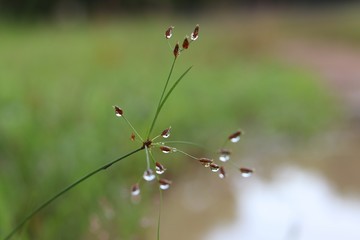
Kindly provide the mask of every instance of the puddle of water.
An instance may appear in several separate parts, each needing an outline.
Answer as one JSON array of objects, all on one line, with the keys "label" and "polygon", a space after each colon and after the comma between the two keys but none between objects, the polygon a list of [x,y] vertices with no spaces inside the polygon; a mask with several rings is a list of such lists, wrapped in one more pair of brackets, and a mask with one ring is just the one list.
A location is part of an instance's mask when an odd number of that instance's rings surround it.
[{"label": "puddle of water", "polygon": [[232,240],[238,239],[247,240],[260,240],[264,239],[271,240],[316,240],[323,239],[332,240],[339,239],[356,240],[360,239],[360,233],[359,229],[360,219],[360,199],[345,199],[338,196],[325,179],[315,173],[307,172],[299,168],[282,168],[275,175],[276,177],[270,182],[265,182],[255,177],[245,183],[237,181],[234,184],[235,201],[231,223],[228,219],[226,223],[219,222],[200,239],[207,240],[217,240],[221,239]]}]

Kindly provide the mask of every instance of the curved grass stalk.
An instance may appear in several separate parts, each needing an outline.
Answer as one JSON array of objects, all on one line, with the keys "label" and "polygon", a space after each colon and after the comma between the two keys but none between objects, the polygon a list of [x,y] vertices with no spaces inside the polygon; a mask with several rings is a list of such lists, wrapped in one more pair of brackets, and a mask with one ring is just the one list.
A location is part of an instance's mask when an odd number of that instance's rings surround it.
[{"label": "curved grass stalk", "polygon": [[[191,66],[176,80],[170,89],[164,97],[165,91],[167,87],[168,83],[168,81],[167,81],[161,96],[159,104],[157,108],[155,116],[153,120],[148,134],[148,139],[154,127],[155,123],[162,108],[172,92],[187,73],[191,70],[192,66]],[[169,80],[174,66],[175,60],[174,62],[171,69],[168,80]]]},{"label": "curved grass stalk", "polygon": [[160,112],[160,106],[161,104],[165,93],[169,82],[176,62],[176,56],[173,61],[172,65],[170,69],[170,71],[165,84],[160,98],[159,101],[154,118],[149,129],[149,131],[147,135],[147,138],[149,138],[151,134],[153,129],[158,116]]},{"label": "curved grass stalk", "polygon": [[114,164],[144,149],[145,148],[141,147],[118,158],[106,164],[87,174],[58,193],[46,201],[37,208],[34,210],[19,223],[7,236],[5,236],[4,240],[8,240],[11,239],[14,234],[21,229],[21,227],[40,211],[49,205],[58,198],[82,182],[94,175],[103,170],[105,170]]},{"label": "curved grass stalk", "polygon": [[160,112],[163,106],[172,92],[180,82],[192,68],[192,66],[188,68],[174,83],[166,95],[163,99],[159,107],[159,110],[158,111]]}]

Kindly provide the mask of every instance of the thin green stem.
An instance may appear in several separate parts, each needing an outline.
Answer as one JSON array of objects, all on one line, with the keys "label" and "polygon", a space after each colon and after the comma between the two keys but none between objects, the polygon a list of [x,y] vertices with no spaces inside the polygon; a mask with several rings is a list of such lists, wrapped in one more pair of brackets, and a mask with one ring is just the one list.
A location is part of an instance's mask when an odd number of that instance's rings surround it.
[{"label": "thin green stem", "polygon": [[168,98],[171,94],[172,92],[180,82],[183,78],[184,77],[185,77],[187,73],[191,70],[192,66],[190,67],[178,78],[170,89],[167,93],[163,100],[162,101],[158,109],[158,112],[162,111],[161,110]]},{"label": "thin green stem", "polygon": [[[164,90],[162,94],[161,101],[160,101],[154,118],[149,131],[147,139],[150,135],[152,131],[158,116],[161,110],[168,98],[171,94],[172,92],[183,78],[191,69],[193,67],[189,67],[175,82],[165,96],[166,97],[163,97],[165,92],[165,90],[168,84],[165,85],[165,86]],[[171,73],[174,65],[174,63],[172,67],[170,74]],[[168,75],[170,76],[172,74]],[[166,82],[168,83],[168,81]],[[174,62],[175,64],[175,61]]]},{"label": "thin green stem", "polygon": [[181,150],[177,149],[177,152],[181,153],[193,159],[198,160],[199,158],[185,152]]},{"label": "thin green stem", "polygon": [[137,137],[141,138],[140,139],[142,143],[144,141],[141,136],[136,130],[128,119],[124,116],[122,116],[123,118],[126,122],[131,128],[135,133],[137,136]]},{"label": "thin green stem", "polygon": [[162,141],[162,143],[167,144],[167,143],[174,144],[180,144],[191,145],[201,148],[208,150],[205,146],[192,142],[188,141],[180,141],[174,140],[176,141]]},{"label": "thin green stem", "polygon": [[64,194],[82,182],[94,175],[102,170],[105,170],[114,164],[144,149],[141,147],[110,162],[106,164],[87,174],[61,191],[46,201],[33,211],[20,222],[4,239],[5,240],[9,240],[16,232],[20,230],[20,228],[36,214],[62,195]]},{"label": "thin green stem", "polygon": [[147,135],[147,138],[149,138],[151,134],[153,129],[158,116],[160,112],[160,106],[163,100],[163,98],[165,94],[168,84],[172,74],[175,64],[177,58],[175,57],[173,61],[172,65],[170,69],[170,71],[165,84],[160,98],[159,102],[157,106],[156,113],[149,129],[149,131]]}]

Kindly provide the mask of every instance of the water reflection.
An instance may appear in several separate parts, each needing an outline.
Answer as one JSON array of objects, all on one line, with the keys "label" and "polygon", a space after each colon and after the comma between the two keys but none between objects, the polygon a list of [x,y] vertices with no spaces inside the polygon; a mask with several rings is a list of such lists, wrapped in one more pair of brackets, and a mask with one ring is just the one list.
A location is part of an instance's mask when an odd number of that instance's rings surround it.
[{"label": "water reflection", "polygon": [[356,240],[360,239],[359,223],[360,223],[360,199],[347,199],[339,197],[324,178],[316,174],[292,167],[289,167],[279,170],[272,182],[265,182],[255,177],[245,183],[237,181],[233,183],[237,194],[234,210],[235,214],[232,223],[227,222],[226,224],[217,223],[216,227],[206,233],[202,239],[207,240],[217,240],[221,239],[232,240],[236,240],[240,239],[245,240],[314,240],[325,239],[329,240],[338,239]]}]

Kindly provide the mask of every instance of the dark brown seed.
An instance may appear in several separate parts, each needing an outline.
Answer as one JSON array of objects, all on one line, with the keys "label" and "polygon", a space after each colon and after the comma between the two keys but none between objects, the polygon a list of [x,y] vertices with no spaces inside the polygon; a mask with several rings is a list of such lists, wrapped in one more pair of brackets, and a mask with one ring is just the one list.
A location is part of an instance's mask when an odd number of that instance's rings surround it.
[{"label": "dark brown seed", "polygon": [[164,173],[165,169],[166,170],[164,166],[158,162],[155,163],[156,167],[156,173],[160,174]]},{"label": "dark brown seed", "polygon": [[172,184],[172,181],[165,179],[159,179],[159,183],[163,185],[167,185]]},{"label": "dark brown seed", "polygon": [[114,106],[115,114],[116,116],[121,117],[123,114],[123,110],[117,106]]},{"label": "dark brown seed", "polygon": [[230,140],[238,137],[243,133],[240,131],[236,131],[236,132],[232,134],[227,138]]},{"label": "dark brown seed", "polygon": [[172,36],[172,32],[174,27],[172,26],[171,26],[166,30],[165,35],[166,39],[170,39]]},{"label": "dark brown seed", "polygon": [[213,164],[213,160],[211,159],[205,158],[201,158],[198,160],[203,166],[208,167],[209,167],[212,162]]},{"label": "dark brown seed", "polygon": [[172,149],[170,147],[164,146],[160,146],[160,150],[165,153],[167,153],[171,152]]},{"label": "dark brown seed", "polygon": [[178,42],[175,46],[174,51],[173,49],[173,53],[176,59],[179,55],[180,53],[179,47],[179,44]]},{"label": "dark brown seed", "polygon": [[159,186],[161,190],[165,190],[169,189],[169,188],[172,183],[170,180],[164,179],[160,179],[159,182]]},{"label": "dark brown seed", "polygon": [[219,177],[223,179],[224,177],[225,179],[226,175],[225,168],[222,166],[221,165],[219,172]]},{"label": "dark brown seed", "polygon": [[241,173],[253,173],[253,169],[243,167],[239,169]]},{"label": "dark brown seed", "polygon": [[199,32],[199,25],[196,25],[196,26],[192,34],[191,35],[191,40],[195,41],[196,40],[197,40]]},{"label": "dark brown seed", "polygon": [[251,176],[253,174],[254,170],[249,168],[243,168],[245,167],[239,169],[241,173],[242,176],[246,178]]},{"label": "dark brown seed", "polygon": [[163,138],[167,138],[171,135],[170,134],[171,127],[170,127],[166,129],[161,133],[162,138],[163,136]]},{"label": "dark brown seed", "polygon": [[219,154],[228,155],[232,154],[231,153],[231,151],[227,149],[220,149],[219,152]]},{"label": "dark brown seed", "polygon": [[185,38],[182,45],[183,49],[188,49],[189,45],[189,42],[188,37],[185,37]]},{"label": "dark brown seed", "polygon": [[134,197],[135,196],[140,194],[140,191],[139,184],[135,183],[137,184],[133,184],[131,188],[131,193]]},{"label": "dark brown seed", "polygon": [[220,167],[218,167],[220,166],[214,163],[211,163],[209,167],[210,167],[211,171],[216,172],[218,171]]}]

